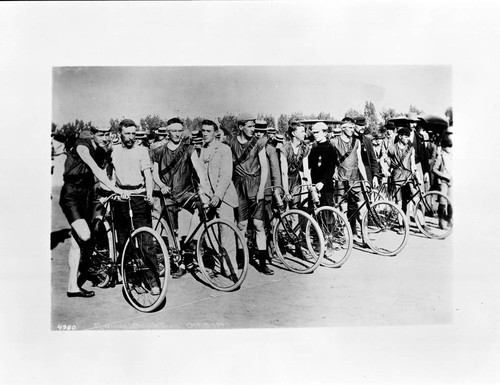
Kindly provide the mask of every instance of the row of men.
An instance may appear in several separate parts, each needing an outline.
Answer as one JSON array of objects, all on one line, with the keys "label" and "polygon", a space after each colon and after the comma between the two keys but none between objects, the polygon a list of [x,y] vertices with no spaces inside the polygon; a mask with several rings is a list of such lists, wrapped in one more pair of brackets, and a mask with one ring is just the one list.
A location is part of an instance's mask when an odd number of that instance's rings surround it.
[{"label": "row of men", "polygon": [[[288,132],[290,140],[286,141],[264,122],[249,115],[240,115],[238,119],[238,134],[224,142],[216,139],[220,130],[217,119],[202,120],[202,145],[183,141],[184,124],[180,118],[172,118],[167,123],[165,137],[147,147],[139,145],[136,140],[137,124],[129,119],[124,119],[119,126],[120,142],[111,145],[110,128],[93,128],[90,137],[79,139],[68,153],[64,174],[64,184],[61,192],[60,205],[73,230],[68,260],[70,269],[67,297],[91,297],[95,293],[81,288],[85,280],[85,268],[80,268],[91,256],[93,245],[89,224],[92,222],[95,178],[108,190],[130,198],[136,227],[151,226],[151,205],[160,212],[165,208],[174,223],[179,224],[178,208],[183,209],[190,213],[188,230],[179,228],[179,237],[186,235],[199,218],[194,213],[198,197],[204,198],[208,205],[216,209],[218,216],[237,222],[238,227],[244,235],[250,219],[255,230],[258,264],[259,270],[264,274],[274,274],[267,264],[265,220],[270,218],[271,193],[265,186],[281,185],[285,192],[285,200],[293,206],[300,202],[300,186],[304,177],[311,181],[321,193],[321,205],[333,205],[334,191],[346,191],[352,183],[362,178],[377,186],[380,162],[370,163],[369,153],[375,152],[370,138],[362,134],[362,129],[347,118],[342,122],[340,135],[327,139],[328,129],[326,123],[318,122],[310,129],[314,140],[312,145],[305,141],[306,129],[300,122],[290,121]],[[399,128],[397,139],[388,146],[387,155],[393,170],[416,171],[419,163],[418,150],[410,140],[411,134],[418,138],[411,126]],[[129,220],[127,203],[116,202],[113,209],[120,251],[128,232]],[[357,209],[359,195],[350,195],[348,199],[348,212]],[[177,279],[186,273],[186,264],[182,260],[172,275]],[[161,207],[154,195],[167,197],[165,207]],[[153,294],[160,292],[152,277],[151,285]],[[146,199],[129,195],[133,193],[145,193]],[[356,218],[350,224],[355,233]],[[244,252],[239,250],[240,259]]]}]

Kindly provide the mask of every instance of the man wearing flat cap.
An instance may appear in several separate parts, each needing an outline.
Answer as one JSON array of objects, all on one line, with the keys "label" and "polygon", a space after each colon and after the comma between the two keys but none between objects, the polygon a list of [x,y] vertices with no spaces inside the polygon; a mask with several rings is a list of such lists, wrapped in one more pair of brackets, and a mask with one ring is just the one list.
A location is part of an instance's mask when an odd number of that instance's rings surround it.
[{"label": "man wearing flat cap", "polygon": [[[242,233],[246,235],[248,220],[252,219],[256,232],[256,241],[259,257],[260,270],[263,274],[270,275],[275,274],[267,265],[266,237],[264,223],[265,206],[264,197],[265,185],[268,177],[269,169],[265,149],[265,143],[258,140],[254,135],[255,127],[255,118],[247,114],[243,114],[238,117],[238,122],[237,122],[239,133],[229,141],[233,159],[233,181],[238,194],[239,204],[237,210],[237,215],[238,227]],[[240,259],[243,255],[243,251],[239,250]]]},{"label": "man wearing flat cap", "polygon": [[[68,257],[69,275],[68,279],[67,296],[87,298],[94,296],[94,292],[81,288],[87,279],[87,270],[91,257],[94,245],[91,235],[90,226],[92,221],[95,177],[109,189],[121,195],[125,192],[117,187],[109,178],[104,168],[109,157],[108,150],[110,142],[110,127],[102,128],[91,127],[89,138],[78,138],[74,144],[67,151],[67,157],[65,162],[63,175],[64,183],[61,191],[59,203],[63,212],[71,227],[71,242]],[[79,267],[81,274],[78,276]]]}]

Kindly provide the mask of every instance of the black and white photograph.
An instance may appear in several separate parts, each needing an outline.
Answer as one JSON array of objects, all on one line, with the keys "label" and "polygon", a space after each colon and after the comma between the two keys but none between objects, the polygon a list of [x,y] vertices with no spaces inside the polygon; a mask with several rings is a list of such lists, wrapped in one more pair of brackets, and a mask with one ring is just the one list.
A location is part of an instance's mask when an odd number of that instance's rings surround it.
[{"label": "black and white photograph", "polygon": [[448,66],[238,66],[198,67],[59,67],[53,69],[51,282],[52,286],[52,330],[267,328],[288,327],[444,324],[451,322],[451,290],[453,206],[452,146],[453,142],[452,68]]},{"label": "black and white photograph", "polygon": [[402,384],[494,384],[499,382],[500,271],[496,255],[498,211],[496,169],[498,162],[498,75],[499,7],[492,2],[452,2],[444,0],[412,2],[262,1],[46,2],[1,2],[0,7],[0,95],[2,206],[1,250],[0,383],[10,384]]}]

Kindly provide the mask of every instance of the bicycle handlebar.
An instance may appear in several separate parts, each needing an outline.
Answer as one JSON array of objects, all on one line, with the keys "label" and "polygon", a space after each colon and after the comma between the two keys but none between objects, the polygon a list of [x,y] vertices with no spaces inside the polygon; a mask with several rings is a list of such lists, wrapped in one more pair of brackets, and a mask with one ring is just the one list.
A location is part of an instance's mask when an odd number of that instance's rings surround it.
[{"label": "bicycle handlebar", "polygon": [[[123,198],[121,194],[115,193],[114,193],[106,197],[102,197],[98,200],[102,203],[100,204],[105,204],[109,202],[111,200],[120,200],[118,199],[124,200],[128,200],[127,198]],[[132,193],[127,195],[129,195],[129,198],[134,197],[141,197],[146,198],[146,195],[137,193]]]}]

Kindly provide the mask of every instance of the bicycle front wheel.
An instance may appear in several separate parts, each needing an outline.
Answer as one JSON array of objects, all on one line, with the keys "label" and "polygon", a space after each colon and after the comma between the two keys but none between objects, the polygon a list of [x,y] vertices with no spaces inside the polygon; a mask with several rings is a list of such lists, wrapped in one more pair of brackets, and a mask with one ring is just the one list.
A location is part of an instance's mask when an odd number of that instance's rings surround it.
[{"label": "bicycle front wheel", "polygon": [[437,239],[443,239],[450,235],[452,231],[453,213],[451,201],[446,195],[436,191],[431,191],[424,194],[422,198],[418,203],[416,207],[415,218],[416,223],[420,231],[427,237]]},{"label": "bicycle front wheel", "polygon": [[362,220],[362,232],[364,242],[377,254],[390,256],[398,254],[406,245],[409,233],[409,224],[406,216],[400,208],[394,203],[387,201],[379,201],[369,205],[371,206],[364,214]]},{"label": "bicycle front wheel", "polygon": [[323,258],[325,251],[325,242],[320,227],[313,217],[303,211],[295,209],[291,209],[282,214],[274,225],[272,233],[275,252],[278,257],[285,267],[292,271],[303,274],[313,272],[320,264]]},{"label": "bicycle front wheel", "polygon": [[319,225],[325,241],[325,253],[320,265],[331,268],[336,268],[342,266],[348,259],[352,251],[353,245],[353,240],[352,231],[345,215],[335,208],[328,206],[323,206],[316,209],[315,218]]},{"label": "bicycle front wheel", "polygon": [[[169,269],[169,264],[164,262],[168,260],[168,253],[166,245],[160,235],[152,229],[148,227],[140,227],[134,231],[127,241],[124,248],[121,263],[123,287],[126,297],[130,304],[136,309],[143,312],[152,312],[165,302],[167,287],[167,280]],[[158,262],[163,261],[163,266]]]},{"label": "bicycle front wheel", "polygon": [[203,226],[197,243],[196,252],[197,258],[201,273],[205,279],[206,283],[216,290],[228,292],[233,291],[239,288],[246,277],[249,261],[249,255],[244,236],[233,223],[223,219],[215,219]]}]

